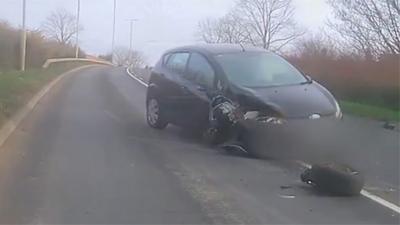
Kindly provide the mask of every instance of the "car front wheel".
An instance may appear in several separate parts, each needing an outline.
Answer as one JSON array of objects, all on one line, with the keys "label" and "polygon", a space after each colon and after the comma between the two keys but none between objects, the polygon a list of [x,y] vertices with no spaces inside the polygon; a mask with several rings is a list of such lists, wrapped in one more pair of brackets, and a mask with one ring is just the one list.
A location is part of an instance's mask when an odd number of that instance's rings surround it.
[{"label": "car front wheel", "polygon": [[147,109],[146,114],[147,122],[149,126],[158,129],[164,129],[168,124],[164,116],[162,107],[161,106],[158,99],[156,98],[150,98],[147,102]]}]

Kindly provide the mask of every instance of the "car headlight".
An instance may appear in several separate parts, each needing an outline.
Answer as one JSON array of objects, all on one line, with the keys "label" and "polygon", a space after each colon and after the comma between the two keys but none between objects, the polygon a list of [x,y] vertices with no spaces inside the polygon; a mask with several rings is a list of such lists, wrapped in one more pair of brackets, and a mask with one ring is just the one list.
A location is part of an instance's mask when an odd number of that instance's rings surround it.
[{"label": "car headlight", "polygon": [[341,119],[343,116],[341,109],[337,101],[335,99],[334,103],[335,101],[335,106],[336,110],[335,115],[336,118]]},{"label": "car headlight", "polygon": [[286,121],[285,120],[280,118],[274,117],[260,117],[256,120],[258,121],[266,123],[275,124],[282,124]]},{"label": "car headlight", "polygon": [[248,120],[254,120],[265,123],[278,124],[282,124],[286,121],[284,119],[276,117],[271,116],[267,116],[263,115],[258,111],[248,111],[250,112],[246,112],[246,113],[244,116],[245,119]]},{"label": "car headlight", "polygon": [[244,118],[247,119],[256,119],[259,115],[260,113],[257,111],[249,111],[245,113]]}]

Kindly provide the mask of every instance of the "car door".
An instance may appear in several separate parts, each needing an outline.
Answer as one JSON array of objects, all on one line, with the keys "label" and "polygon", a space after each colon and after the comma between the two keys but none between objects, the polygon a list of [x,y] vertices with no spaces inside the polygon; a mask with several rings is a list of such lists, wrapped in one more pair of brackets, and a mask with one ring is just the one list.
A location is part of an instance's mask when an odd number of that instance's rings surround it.
[{"label": "car door", "polygon": [[192,52],[190,56],[184,78],[189,81],[187,85],[187,88],[190,93],[192,98],[189,105],[189,110],[188,114],[191,121],[199,123],[195,125],[204,125],[208,121],[209,105],[210,98],[207,94],[213,92],[215,89],[215,80],[216,74],[214,69],[205,56],[199,53]]},{"label": "car door", "polygon": [[189,96],[191,93],[187,90],[186,85],[187,81],[183,77],[185,73],[187,64],[190,54],[187,52],[175,52],[168,55],[168,59],[166,59],[165,65],[165,69],[163,74],[164,78],[163,87],[166,91],[166,96],[163,96],[167,105],[166,109],[166,113],[169,120],[173,123],[180,125],[184,122],[183,119],[185,120],[188,109]]}]

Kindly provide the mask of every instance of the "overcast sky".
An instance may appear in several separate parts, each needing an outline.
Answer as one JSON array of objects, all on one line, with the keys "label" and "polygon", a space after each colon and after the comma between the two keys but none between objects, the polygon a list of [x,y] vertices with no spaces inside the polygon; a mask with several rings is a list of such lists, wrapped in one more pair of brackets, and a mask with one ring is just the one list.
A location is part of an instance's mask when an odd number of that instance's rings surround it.
[{"label": "overcast sky", "polygon": [[[134,28],[134,48],[143,52],[150,63],[154,62],[162,52],[172,47],[196,42],[199,38],[195,34],[198,22],[206,17],[220,17],[233,7],[235,0],[117,0],[116,35],[116,46],[129,46],[129,24],[128,19],[139,19]],[[81,34],[80,43],[83,49],[89,53],[95,55],[109,52],[111,48],[113,0],[81,0],[81,23],[85,28]],[[323,0],[293,0],[296,11],[295,18],[299,25],[306,27],[312,31],[317,31],[319,27],[323,25],[325,20],[330,13],[329,8]],[[75,14],[76,10],[77,0],[27,0],[27,26],[31,29],[38,28],[48,15],[54,10],[63,8]],[[5,20],[18,27],[21,23],[21,12],[22,0],[0,0],[0,20]]]}]

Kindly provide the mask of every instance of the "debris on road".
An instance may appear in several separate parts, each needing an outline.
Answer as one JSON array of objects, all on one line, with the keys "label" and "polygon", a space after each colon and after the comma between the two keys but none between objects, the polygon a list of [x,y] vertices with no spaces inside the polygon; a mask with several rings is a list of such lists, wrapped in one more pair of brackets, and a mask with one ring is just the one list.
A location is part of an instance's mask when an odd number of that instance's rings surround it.
[{"label": "debris on road", "polygon": [[394,130],[396,127],[397,126],[393,123],[391,123],[387,121],[383,124],[383,128],[390,130]]},{"label": "debris on road", "polygon": [[326,193],[343,196],[350,196],[359,195],[364,185],[364,177],[357,171],[348,166],[334,163],[326,163],[322,164],[315,164],[310,168],[305,170],[301,175],[301,180],[304,182],[313,186],[319,190]]},{"label": "debris on road", "polygon": [[282,185],[279,187],[283,190],[287,189],[291,189],[292,187],[293,186],[286,185]]},{"label": "debris on road", "polygon": [[293,199],[297,196],[293,195],[278,195],[282,198],[289,199]]}]

